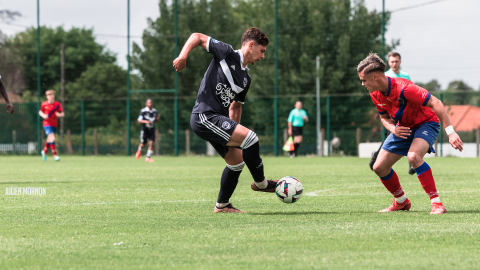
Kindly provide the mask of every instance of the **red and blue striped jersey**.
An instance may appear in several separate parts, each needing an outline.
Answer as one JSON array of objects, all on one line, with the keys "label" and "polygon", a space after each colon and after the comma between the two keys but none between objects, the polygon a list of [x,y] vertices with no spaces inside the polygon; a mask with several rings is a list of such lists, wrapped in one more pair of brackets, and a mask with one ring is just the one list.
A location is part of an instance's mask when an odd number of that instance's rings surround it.
[{"label": "red and blue striped jersey", "polygon": [[56,112],[60,112],[59,113],[63,112],[63,109],[61,105],[58,101],[56,101],[52,104],[51,104],[47,101],[45,101],[41,103],[41,111],[49,116],[48,117],[48,118],[43,120],[43,126],[48,126],[57,127],[57,122],[58,116],[57,118]]},{"label": "red and blue striped jersey", "polygon": [[388,113],[395,121],[398,126],[415,128],[427,122],[434,122],[439,123],[439,120],[432,108],[426,106],[432,95],[427,90],[416,85],[407,79],[399,78],[393,78],[387,77],[389,84],[387,96],[378,90],[370,94],[372,100],[380,114],[384,114]]}]

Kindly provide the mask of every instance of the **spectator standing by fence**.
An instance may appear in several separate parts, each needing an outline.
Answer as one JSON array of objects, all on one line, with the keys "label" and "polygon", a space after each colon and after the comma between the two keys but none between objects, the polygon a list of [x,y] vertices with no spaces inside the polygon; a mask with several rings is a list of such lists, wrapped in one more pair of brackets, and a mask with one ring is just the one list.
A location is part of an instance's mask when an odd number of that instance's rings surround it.
[{"label": "spectator standing by fence", "polygon": [[306,111],[302,109],[302,104],[300,101],[296,101],[295,107],[290,113],[288,119],[288,132],[289,136],[293,136],[294,142],[294,150],[290,152],[290,157],[296,157],[298,153],[298,150],[303,138],[303,128],[308,119]]}]

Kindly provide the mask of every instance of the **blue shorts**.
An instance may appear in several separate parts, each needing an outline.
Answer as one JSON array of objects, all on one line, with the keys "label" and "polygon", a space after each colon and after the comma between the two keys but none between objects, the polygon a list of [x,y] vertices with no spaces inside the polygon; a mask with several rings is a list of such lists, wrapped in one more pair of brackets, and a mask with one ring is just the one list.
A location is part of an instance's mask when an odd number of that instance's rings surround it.
[{"label": "blue shorts", "polygon": [[409,150],[412,143],[415,138],[420,138],[425,140],[429,144],[431,153],[435,153],[433,146],[436,140],[440,130],[440,124],[433,122],[427,122],[416,128],[411,129],[411,134],[407,139],[403,139],[398,137],[393,134],[390,134],[385,141],[381,148],[389,152],[402,155],[407,156]]},{"label": "blue shorts", "polygon": [[54,133],[56,133],[56,129],[58,129],[56,127],[48,126],[44,126],[44,129],[47,136],[52,133],[56,134]]}]

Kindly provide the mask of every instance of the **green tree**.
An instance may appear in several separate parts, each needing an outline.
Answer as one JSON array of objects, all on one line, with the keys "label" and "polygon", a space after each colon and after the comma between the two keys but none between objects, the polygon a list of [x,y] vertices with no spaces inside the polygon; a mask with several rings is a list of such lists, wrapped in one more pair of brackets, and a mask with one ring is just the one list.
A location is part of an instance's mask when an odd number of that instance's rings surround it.
[{"label": "green tree", "polygon": [[425,83],[417,82],[415,84],[423,88],[424,88],[430,92],[436,92],[441,90],[441,86],[439,82],[435,79],[434,79],[429,82]]},{"label": "green tree", "polygon": [[[96,42],[93,33],[93,29],[77,28],[72,28],[67,31],[62,26],[55,28],[44,27],[41,27],[40,46],[41,56],[41,78],[42,82],[41,87],[42,93],[48,89],[52,88],[60,82],[60,67],[61,63],[60,48],[61,43],[65,43],[65,79],[67,83],[76,81],[89,66],[93,66],[97,63],[115,63],[116,59],[115,55]],[[28,29],[15,35],[10,41],[13,47],[17,49],[23,60],[26,82],[26,96],[36,97],[37,82],[36,41],[37,36],[35,28],[28,28]]]},{"label": "green tree", "polygon": [[451,105],[471,105],[475,104],[475,99],[472,99],[473,95],[473,88],[464,82],[460,80],[456,80],[449,83],[445,95],[444,100],[446,104]]},{"label": "green tree", "polygon": [[[279,38],[278,64],[279,78],[279,94],[288,97],[279,99],[280,130],[286,127],[286,116],[293,107],[295,101],[301,97],[305,107],[312,112],[315,107],[315,60],[317,54],[321,56],[321,74],[322,93],[335,94],[367,93],[359,82],[355,67],[368,53],[381,51],[381,13],[367,10],[363,1],[333,0],[312,0],[298,1],[278,0],[279,12],[278,20]],[[243,110],[242,123],[253,129],[259,134],[270,137],[262,142],[272,141],[273,119],[274,68],[274,0],[202,0],[196,1],[178,0],[178,13],[179,51],[192,32],[200,32],[230,44],[235,48],[240,48],[240,39],[245,29],[255,26],[263,30],[270,39],[265,59],[254,66],[249,66],[251,76],[253,81]],[[134,68],[138,70],[143,82],[142,88],[172,88],[174,84],[174,70],[172,66],[174,47],[174,19],[173,8],[170,1],[161,0],[159,6],[161,16],[155,20],[149,20],[149,27],[143,32],[142,48],[134,43],[132,62]],[[372,118],[366,115],[374,108],[370,102],[357,96],[340,98],[332,115],[332,127],[338,131],[344,128],[365,124]],[[179,75],[179,96],[195,96],[208,64],[213,57],[199,48],[190,53],[186,68]],[[190,113],[194,99],[180,101],[180,129],[188,128]],[[386,50],[391,50],[399,41],[394,41]],[[166,121],[165,125],[173,126],[173,121]],[[162,119],[171,119],[168,114]],[[387,12],[386,21],[391,17]],[[313,129],[313,125],[309,125],[307,129]],[[310,121],[314,123],[313,113]]]}]

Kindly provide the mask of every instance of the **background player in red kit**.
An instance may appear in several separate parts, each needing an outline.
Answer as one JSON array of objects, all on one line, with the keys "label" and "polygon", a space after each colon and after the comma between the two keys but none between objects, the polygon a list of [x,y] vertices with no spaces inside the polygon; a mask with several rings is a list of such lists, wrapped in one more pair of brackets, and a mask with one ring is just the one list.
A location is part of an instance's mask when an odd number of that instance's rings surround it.
[{"label": "background player in red kit", "polygon": [[434,152],[433,145],[438,135],[440,127],[439,118],[443,123],[451,145],[456,149],[463,151],[463,143],[454,129],[442,102],[433,96],[426,90],[405,79],[399,78],[392,78],[385,76],[385,64],[382,59],[375,54],[371,54],[361,62],[356,68],[363,86],[366,87],[381,117],[382,124],[391,132],[384,144],[373,167],[376,174],[380,177],[381,181],[387,189],[394,196],[393,205],[379,212],[387,212],[403,210],[410,210],[411,202],[406,196],[401,186],[397,175],[392,167],[402,156],[407,156],[410,163],[415,169],[420,183],[431,200],[432,206],[431,214],[442,214],[447,212],[439,198],[432,172],[428,164],[422,160],[424,156],[428,151]]},{"label": "background player in red kit", "polygon": [[46,93],[47,101],[42,102],[40,112],[39,110],[39,115],[44,119],[43,124],[44,128],[47,138],[44,149],[41,152],[43,160],[46,161],[46,153],[50,147],[55,161],[59,161],[61,159],[57,154],[55,143],[55,134],[58,123],[58,117],[64,117],[63,108],[59,102],[55,101],[55,90],[47,90]]}]

